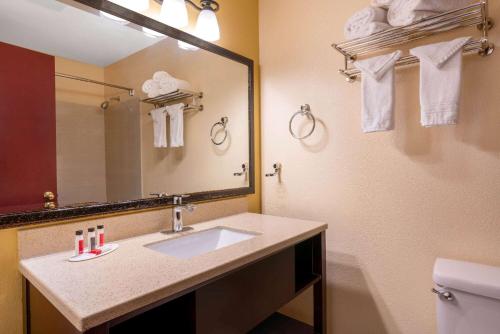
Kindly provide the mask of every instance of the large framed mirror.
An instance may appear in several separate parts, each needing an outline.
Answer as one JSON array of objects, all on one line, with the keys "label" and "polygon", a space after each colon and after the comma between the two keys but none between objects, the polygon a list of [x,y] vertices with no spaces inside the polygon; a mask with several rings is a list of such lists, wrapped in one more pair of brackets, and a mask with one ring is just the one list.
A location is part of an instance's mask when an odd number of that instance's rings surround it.
[{"label": "large framed mirror", "polygon": [[188,194],[193,202],[250,194],[255,190],[253,115],[254,85],[252,60],[164,24],[158,17],[162,1],[150,0],[150,11],[141,14],[105,0],[18,0],[0,2],[0,228],[17,226],[25,224],[114,212],[152,208],[170,205],[174,194]]}]

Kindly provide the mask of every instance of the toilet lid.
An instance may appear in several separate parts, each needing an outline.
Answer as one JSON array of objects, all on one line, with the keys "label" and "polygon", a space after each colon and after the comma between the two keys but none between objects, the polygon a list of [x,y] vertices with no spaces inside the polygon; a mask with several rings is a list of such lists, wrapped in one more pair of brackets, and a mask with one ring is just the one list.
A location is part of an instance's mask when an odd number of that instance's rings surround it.
[{"label": "toilet lid", "polygon": [[462,291],[491,298],[500,299],[500,268],[496,267],[473,263],[453,260],[448,259],[438,258],[435,263],[434,268],[433,280],[438,285],[443,287]]}]

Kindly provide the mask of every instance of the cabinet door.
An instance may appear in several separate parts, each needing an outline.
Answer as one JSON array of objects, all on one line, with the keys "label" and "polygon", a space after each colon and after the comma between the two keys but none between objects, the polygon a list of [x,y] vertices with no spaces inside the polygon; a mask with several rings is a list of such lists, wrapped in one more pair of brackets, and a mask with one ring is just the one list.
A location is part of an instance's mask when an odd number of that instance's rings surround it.
[{"label": "cabinet door", "polygon": [[0,212],[7,212],[19,210],[42,208],[44,202],[43,195],[45,191],[57,192],[56,153],[55,79],[55,62],[54,57],[0,42]]}]

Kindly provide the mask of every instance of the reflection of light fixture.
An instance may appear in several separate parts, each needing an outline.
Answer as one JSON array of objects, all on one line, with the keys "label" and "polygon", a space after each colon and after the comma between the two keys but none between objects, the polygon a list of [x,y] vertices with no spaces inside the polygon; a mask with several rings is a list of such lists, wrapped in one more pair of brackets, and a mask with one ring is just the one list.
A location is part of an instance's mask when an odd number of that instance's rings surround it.
[{"label": "reflection of light fixture", "polygon": [[149,37],[155,38],[160,37],[164,37],[165,35],[154,30],[144,27],[142,27],[142,30],[145,35]]},{"label": "reflection of light fixture", "polygon": [[186,42],[185,42],[178,40],[178,47],[181,49],[189,51],[195,51],[199,50],[199,48]]},{"label": "reflection of light fixture", "polygon": [[110,19],[119,23],[125,25],[129,23],[128,21],[121,18],[108,13],[103,11],[99,11],[100,16],[105,18]]},{"label": "reflection of light fixture", "polygon": [[164,0],[161,9],[160,18],[162,22],[175,28],[185,28],[188,24],[188,15],[187,8],[185,4],[184,0]]},{"label": "reflection of light fixture", "polygon": [[216,41],[220,39],[220,31],[217,18],[215,14],[221,6],[214,0],[201,0],[199,6],[195,4],[192,0],[154,0],[159,3],[163,3],[161,11],[162,22],[176,28],[182,28],[188,26],[188,18],[186,4],[187,3],[200,11],[197,21],[196,28],[194,34],[198,37],[211,42]]},{"label": "reflection of light fixture", "polygon": [[143,12],[148,10],[149,8],[149,0],[108,0],[110,1],[121,6],[129,9],[136,12]]}]

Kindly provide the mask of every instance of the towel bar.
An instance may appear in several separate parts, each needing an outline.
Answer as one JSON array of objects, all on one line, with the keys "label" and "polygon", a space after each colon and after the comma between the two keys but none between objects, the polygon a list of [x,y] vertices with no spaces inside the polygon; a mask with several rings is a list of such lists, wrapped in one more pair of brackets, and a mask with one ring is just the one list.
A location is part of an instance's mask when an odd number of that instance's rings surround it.
[{"label": "towel bar", "polygon": [[[463,51],[465,55],[478,54],[483,56],[487,56],[493,53],[495,48],[494,44],[490,43],[486,41],[472,41],[466,44]],[[356,68],[352,68],[348,69],[340,69],[338,72],[345,76],[347,81],[352,82],[362,75],[361,74],[360,70]],[[418,58],[410,55],[400,58],[396,63],[396,67],[402,67],[420,63]]]},{"label": "towel bar", "polygon": [[[331,45],[332,47],[344,56],[344,68],[338,72],[345,76],[349,82],[353,82],[356,78],[360,76],[360,71],[352,67],[351,63],[356,60],[359,56],[379,52],[383,50],[413,41],[418,40],[444,32],[470,26],[476,26],[482,33],[481,40],[469,42],[463,50],[467,55],[472,53],[487,56],[493,53],[495,46],[488,39],[488,31],[495,25],[488,15],[488,0],[481,0],[480,2],[461,8],[429,17],[405,26],[391,28],[369,36]],[[417,58],[412,56],[407,56],[399,60],[396,64],[397,67],[415,64],[419,62]]]}]

